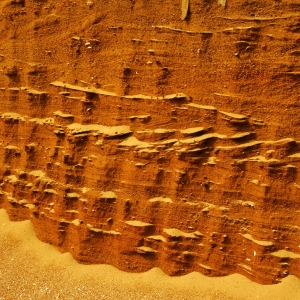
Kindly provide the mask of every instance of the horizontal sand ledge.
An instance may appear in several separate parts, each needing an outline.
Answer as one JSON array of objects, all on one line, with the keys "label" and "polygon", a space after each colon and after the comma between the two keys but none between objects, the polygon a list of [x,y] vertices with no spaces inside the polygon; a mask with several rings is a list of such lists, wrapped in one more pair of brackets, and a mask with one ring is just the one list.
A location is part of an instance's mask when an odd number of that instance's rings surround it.
[{"label": "horizontal sand ledge", "polygon": [[241,275],[237,274],[224,277],[211,278],[195,272],[179,277],[170,277],[163,273],[160,269],[156,268],[144,273],[126,273],[108,265],[82,265],[75,261],[70,253],[61,254],[56,248],[37,239],[31,221],[11,222],[5,210],[0,208],[0,279],[1,299],[91,299],[199,299],[224,300],[263,299],[298,300],[300,293],[300,280],[294,276],[289,276],[276,285],[261,285],[253,282]]}]

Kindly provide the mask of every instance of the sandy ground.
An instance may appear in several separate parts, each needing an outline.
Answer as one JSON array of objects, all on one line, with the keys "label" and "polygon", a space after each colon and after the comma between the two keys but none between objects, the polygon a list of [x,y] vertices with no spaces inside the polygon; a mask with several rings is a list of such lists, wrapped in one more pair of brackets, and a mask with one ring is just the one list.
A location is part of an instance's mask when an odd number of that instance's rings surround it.
[{"label": "sandy ground", "polygon": [[300,299],[300,280],[293,276],[286,277],[281,284],[269,286],[259,285],[238,274],[220,278],[210,278],[198,273],[193,273],[180,277],[170,277],[164,274],[161,270],[156,268],[146,273],[136,274],[122,272],[113,267],[106,265],[82,265],[77,263],[69,253],[62,254],[52,246],[39,241],[36,237],[30,221],[18,222],[10,222],[6,213],[2,208],[0,215],[0,300],[33,299],[130,299],[201,299],[225,300],[232,299],[238,300],[249,299],[273,299],[287,300]]}]

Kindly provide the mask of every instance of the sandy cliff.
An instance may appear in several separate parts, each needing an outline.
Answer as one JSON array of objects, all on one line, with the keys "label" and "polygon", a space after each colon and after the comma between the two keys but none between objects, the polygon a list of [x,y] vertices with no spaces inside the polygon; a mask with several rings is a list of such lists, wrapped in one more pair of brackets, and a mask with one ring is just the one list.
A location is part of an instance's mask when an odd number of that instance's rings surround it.
[{"label": "sandy cliff", "polygon": [[126,271],[139,272],[158,267],[169,275],[181,275],[194,271],[213,276],[240,273],[259,283],[276,283],[289,274],[300,276],[300,204],[299,200],[300,184],[299,106],[300,4],[294,0],[270,1],[155,1],[55,1],[12,0],[0,2],[0,176],[1,184],[0,207],[5,208],[12,220],[32,220],[37,235],[41,240],[55,245],[62,251],[70,251],[78,261],[86,263],[107,263]]}]

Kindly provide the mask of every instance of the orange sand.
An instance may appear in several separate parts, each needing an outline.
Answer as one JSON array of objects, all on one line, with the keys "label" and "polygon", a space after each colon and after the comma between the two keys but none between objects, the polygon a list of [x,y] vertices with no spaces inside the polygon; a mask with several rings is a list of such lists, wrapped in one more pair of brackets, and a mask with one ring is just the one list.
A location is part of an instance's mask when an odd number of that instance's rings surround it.
[{"label": "orange sand", "polygon": [[82,265],[77,263],[69,253],[62,254],[52,246],[39,241],[36,237],[30,221],[16,222],[10,222],[4,209],[0,209],[0,261],[0,300],[33,299],[130,299],[181,299],[242,300],[247,299],[298,300],[300,293],[300,280],[293,276],[289,276],[276,285],[262,285],[255,283],[240,275],[236,274],[227,277],[211,278],[195,272],[179,277],[170,277],[166,275],[159,269],[155,268],[148,272],[139,274],[127,273],[120,271],[113,267],[106,265]]}]

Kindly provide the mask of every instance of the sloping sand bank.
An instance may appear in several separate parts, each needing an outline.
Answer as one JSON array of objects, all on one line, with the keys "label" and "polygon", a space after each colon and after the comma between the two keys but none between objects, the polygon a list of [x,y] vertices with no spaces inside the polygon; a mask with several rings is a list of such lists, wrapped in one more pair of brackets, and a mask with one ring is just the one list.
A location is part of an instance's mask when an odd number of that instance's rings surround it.
[{"label": "sloping sand bank", "polygon": [[144,299],[199,299],[224,300],[231,299],[240,300],[247,299],[298,300],[300,293],[300,280],[293,276],[286,277],[279,285],[265,286],[254,283],[242,276],[237,274],[225,277],[215,278],[210,278],[194,272],[182,277],[168,277],[159,269],[155,268],[148,272],[140,274],[126,273],[107,265],[82,265],[77,263],[69,253],[62,254],[52,246],[39,241],[36,237],[30,221],[16,222],[10,222],[4,209],[0,209],[0,300],[31,299],[37,300],[42,299]]}]

